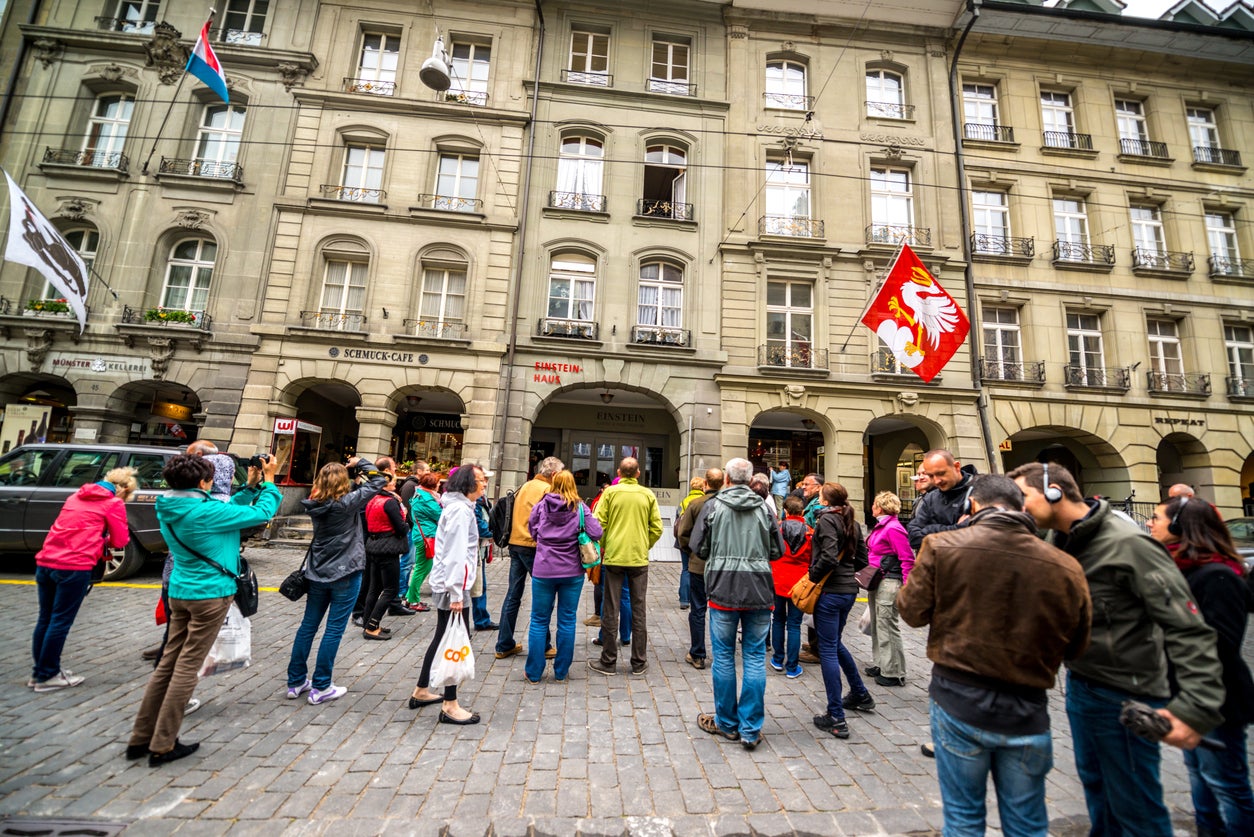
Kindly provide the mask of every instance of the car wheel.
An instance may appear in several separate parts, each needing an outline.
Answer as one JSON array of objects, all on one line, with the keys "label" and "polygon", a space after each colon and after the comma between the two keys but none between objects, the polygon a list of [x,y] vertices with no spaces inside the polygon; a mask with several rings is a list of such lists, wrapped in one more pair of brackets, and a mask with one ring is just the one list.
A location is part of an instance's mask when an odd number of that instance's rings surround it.
[{"label": "car wheel", "polygon": [[129,577],[139,572],[148,558],[148,553],[132,540],[123,550],[113,550],[106,562],[104,581],[118,581]]}]

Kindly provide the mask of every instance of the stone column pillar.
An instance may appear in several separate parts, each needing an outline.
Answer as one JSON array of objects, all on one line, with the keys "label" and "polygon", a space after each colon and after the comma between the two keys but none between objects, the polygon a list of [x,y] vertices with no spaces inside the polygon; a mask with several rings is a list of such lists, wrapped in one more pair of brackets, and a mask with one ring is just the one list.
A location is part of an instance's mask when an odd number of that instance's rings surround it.
[{"label": "stone column pillar", "polygon": [[355,414],[359,425],[357,448],[358,454],[373,460],[390,454],[392,433],[398,417],[395,411],[382,406],[363,405],[356,408]]}]

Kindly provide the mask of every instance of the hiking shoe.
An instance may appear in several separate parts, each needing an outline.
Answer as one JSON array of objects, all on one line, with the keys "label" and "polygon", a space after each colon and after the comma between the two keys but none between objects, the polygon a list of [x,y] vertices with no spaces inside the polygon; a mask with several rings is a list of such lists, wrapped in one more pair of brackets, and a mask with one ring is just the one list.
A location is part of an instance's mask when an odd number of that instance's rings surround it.
[{"label": "hiking shoe", "polygon": [[585,626],[600,627],[602,623],[601,622],[601,617],[593,615],[584,620]]},{"label": "hiking shoe", "polygon": [[36,682],[32,687],[35,692],[47,692],[76,686],[82,683],[85,679],[83,676],[75,675],[67,670],[62,670],[52,677],[40,682]]},{"label": "hiking shoe", "polygon": [[616,666],[608,666],[602,663],[599,658],[596,658],[588,660],[588,667],[592,670],[605,675],[616,675]]},{"label": "hiking shoe", "polygon": [[858,695],[856,695],[851,691],[842,698],[842,703],[845,708],[863,712],[869,712],[874,711],[876,705],[875,701],[869,692],[865,691]]},{"label": "hiking shoe", "polygon": [[776,672],[784,672],[785,668],[782,662],[778,662],[773,658],[768,661],[768,665]]},{"label": "hiking shoe", "polygon": [[335,700],[344,695],[347,691],[346,687],[340,687],[333,684],[325,690],[319,690],[315,688],[311,689],[308,698],[309,705],[319,705],[323,703]]},{"label": "hiking shoe", "polygon": [[505,651],[495,651],[495,659],[504,659],[519,654],[524,650],[521,644],[516,643],[512,648]]},{"label": "hiking shoe", "polygon": [[555,659],[557,653],[555,648],[550,648],[545,651],[545,659]]},{"label": "hiking shoe", "polygon": [[686,656],[686,662],[696,669],[703,670],[706,665],[705,657],[694,657],[690,652]]},{"label": "hiking shoe", "polygon": [[817,654],[810,651],[803,650],[799,654],[798,658],[800,662],[812,664],[820,664],[820,659]]},{"label": "hiking shoe", "polygon": [[156,767],[169,762],[175,761],[190,755],[197,751],[200,745],[199,743],[184,744],[176,739],[175,745],[171,751],[164,753],[149,752],[149,767]]},{"label": "hiking shoe", "polygon": [[826,713],[814,716],[813,722],[816,728],[829,733],[838,738],[844,739],[849,738],[850,735],[847,723],[844,719],[837,720]]},{"label": "hiking shoe", "polygon": [[307,679],[302,685],[296,686],[288,686],[286,694],[286,699],[291,700],[297,699],[303,694],[311,690],[312,685],[311,681]]},{"label": "hiking shoe", "polygon": [[796,679],[803,675],[803,669],[799,664],[793,668],[786,670],[786,677],[789,679]]}]

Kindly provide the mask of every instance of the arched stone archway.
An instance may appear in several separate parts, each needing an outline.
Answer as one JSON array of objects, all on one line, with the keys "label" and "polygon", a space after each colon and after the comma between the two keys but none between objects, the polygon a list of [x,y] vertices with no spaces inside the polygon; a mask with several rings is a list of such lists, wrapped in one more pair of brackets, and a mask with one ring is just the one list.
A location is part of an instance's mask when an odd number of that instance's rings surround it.
[{"label": "arched stone archway", "polygon": [[1088,496],[1099,495],[1120,499],[1131,495],[1133,488],[1128,468],[1122,456],[1110,443],[1092,433],[1065,426],[1038,426],[1021,430],[1009,437],[1010,449],[1002,452],[1003,471],[1008,472],[1022,464],[1047,461],[1061,465],[1073,473],[1083,493]]},{"label": "arched stone archway", "polygon": [[1197,437],[1183,432],[1173,432],[1163,437],[1156,450],[1156,462],[1158,469],[1160,497],[1164,496],[1171,485],[1181,483],[1189,485],[1202,496],[1213,502],[1214,479],[1210,453]]},{"label": "arched stone archway", "polygon": [[[283,400],[290,405],[295,418],[322,428],[321,447],[316,459],[319,464],[346,460],[357,453],[359,427],[356,410],[362,403],[361,396],[354,387],[342,381],[311,379],[301,379],[291,383],[283,392]],[[293,456],[294,470],[301,459],[301,451],[296,450]]]},{"label": "arched stone archway", "polygon": [[[72,408],[78,404],[77,393],[71,384],[59,376],[37,373],[15,373],[0,377],[0,404],[6,405],[6,416],[13,405],[29,405],[35,408],[47,408],[43,440],[49,442],[71,442],[72,428],[71,424]],[[12,443],[15,439],[9,439],[6,433],[5,441]]]},{"label": "arched stone archway", "polygon": [[132,444],[144,444],[177,446],[185,445],[198,438],[202,409],[202,403],[196,392],[187,386],[173,381],[143,380],[129,382],[120,386],[109,396],[106,409],[109,416],[102,434],[106,440],[126,441]]},{"label": "arched stone archway", "polygon": [[397,417],[391,439],[390,455],[399,462],[425,461],[434,469],[445,470],[462,462],[465,431],[462,420],[467,407],[458,395],[446,389],[406,386],[396,390],[388,400]]},{"label": "arched stone archway", "polygon": [[925,453],[932,449],[945,446],[943,429],[928,419],[909,413],[874,418],[867,426],[864,436],[866,465],[863,484],[865,503],[869,510],[870,502],[879,491],[892,491],[901,499],[905,510],[911,509],[917,497],[913,477]]},{"label": "arched stone archway", "polygon": [[764,410],[755,416],[749,426],[749,441],[747,450],[743,455],[753,463],[755,472],[770,473],[770,468],[787,461],[794,485],[809,473],[825,474],[827,467],[826,440],[833,430],[829,421],[822,413],[799,407],[785,407]]}]

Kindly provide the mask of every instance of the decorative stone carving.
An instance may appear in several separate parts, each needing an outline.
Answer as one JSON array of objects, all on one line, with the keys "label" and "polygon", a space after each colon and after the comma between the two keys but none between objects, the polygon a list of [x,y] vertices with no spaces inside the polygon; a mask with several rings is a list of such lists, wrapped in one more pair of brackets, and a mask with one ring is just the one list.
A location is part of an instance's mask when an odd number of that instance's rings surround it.
[{"label": "decorative stone carving", "polygon": [[782,45],[782,50],[786,52],[795,52],[795,43],[791,41],[785,41]]},{"label": "decorative stone carving", "polygon": [[138,74],[134,67],[125,67],[116,63],[106,65],[98,65],[91,67],[86,75],[96,75],[110,82],[117,82],[125,78],[132,79],[136,79]]},{"label": "decorative stone carving", "polygon": [[24,329],[27,340],[27,356],[33,370],[37,370],[41,367],[44,360],[53,343],[55,333],[50,329],[30,328],[32,329]]},{"label": "decorative stone carving", "polygon": [[747,39],[749,32],[749,27],[744,24],[732,24],[728,26],[728,35],[731,40],[740,40]]},{"label": "decorative stone carving", "polygon": [[147,67],[156,69],[160,82],[165,85],[174,85],[183,74],[191,50],[180,42],[181,32],[166,22],[162,21],[155,24],[153,37],[143,45],[147,58]]},{"label": "decorative stone carving", "polygon": [[790,384],[783,388],[784,394],[786,399],[793,402],[798,402],[806,395],[806,389],[804,385],[798,384]]},{"label": "decorative stone carving", "polygon": [[196,209],[184,209],[177,214],[175,222],[179,226],[191,230],[200,230],[210,218],[210,213]]},{"label": "decorative stone carving", "polygon": [[308,68],[298,64],[292,63],[279,63],[277,66],[281,79],[286,91],[290,92],[294,86],[303,86],[309,72]]},{"label": "decorative stone carving", "polygon": [[62,202],[56,216],[69,220],[76,221],[82,220],[92,209],[92,204],[80,198],[75,197],[66,200]]},{"label": "decorative stone carving", "polygon": [[149,347],[154,380],[163,380],[175,351],[176,344],[173,339],[164,337],[155,337],[149,336],[147,340]]},{"label": "decorative stone carving", "polygon": [[39,60],[43,65],[44,69],[48,69],[61,54],[64,48],[63,44],[58,40],[47,38],[41,38],[34,41],[32,45],[35,58]]},{"label": "decorative stone carving", "polygon": [[917,405],[919,398],[917,393],[910,391],[902,391],[897,394],[896,399],[903,409],[911,409]]},{"label": "decorative stone carving", "polygon": [[888,63],[894,63],[894,53],[890,50],[882,50],[880,54],[881,56],[881,60]]}]

